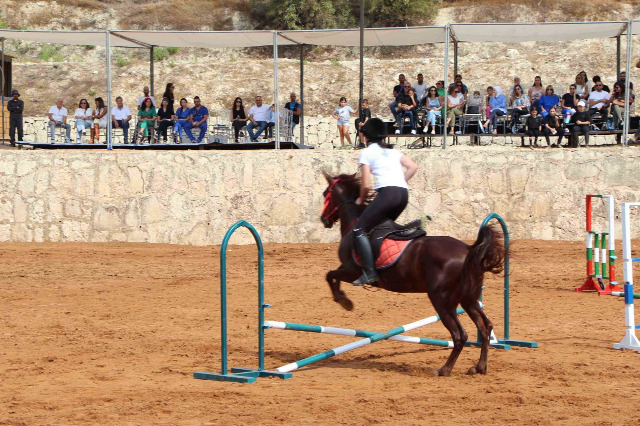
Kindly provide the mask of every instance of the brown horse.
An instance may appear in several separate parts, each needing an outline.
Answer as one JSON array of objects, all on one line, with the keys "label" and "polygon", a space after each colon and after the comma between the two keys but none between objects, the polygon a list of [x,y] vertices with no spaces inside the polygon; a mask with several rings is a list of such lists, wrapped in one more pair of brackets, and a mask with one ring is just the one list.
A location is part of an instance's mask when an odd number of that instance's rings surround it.
[{"label": "brown horse", "polygon": [[[506,254],[502,242],[502,232],[490,225],[481,228],[476,243],[470,245],[448,236],[421,236],[408,246],[400,260],[392,267],[379,271],[378,287],[389,291],[401,293],[427,293],[444,326],[450,332],[454,347],[444,366],[435,372],[443,377],[449,375],[468,338],[456,314],[457,308],[460,304],[475,324],[482,338],[480,358],[476,366],[470,368],[468,374],[486,374],[489,343],[493,325],[481,308],[479,301],[485,272],[498,273],[502,271]],[[321,217],[325,228],[331,228],[336,221],[340,220],[342,238],[338,253],[341,264],[338,268],[327,273],[326,278],[335,301],[347,310],[353,310],[353,303],[340,288],[340,282],[352,282],[360,276],[361,268],[352,259],[353,241],[352,228],[365,207],[354,204],[360,189],[360,182],[355,175],[341,175],[333,177],[323,172],[329,186],[324,192],[325,204]]]}]

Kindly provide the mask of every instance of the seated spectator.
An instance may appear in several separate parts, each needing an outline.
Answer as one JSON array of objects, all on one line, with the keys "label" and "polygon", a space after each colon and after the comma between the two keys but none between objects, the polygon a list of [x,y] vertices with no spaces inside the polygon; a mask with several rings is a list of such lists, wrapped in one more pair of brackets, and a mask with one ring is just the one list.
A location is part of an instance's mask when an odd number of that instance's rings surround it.
[{"label": "seated spectator", "polygon": [[292,120],[290,125],[292,132],[295,127],[300,121],[301,110],[301,106],[296,100],[296,95],[293,91],[290,94],[290,102],[286,103],[284,107],[288,110],[292,111]]},{"label": "seated spectator", "polygon": [[531,106],[538,108],[540,98],[544,95],[546,90],[542,85],[541,78],[540,76],[536,76],[534,80],[534,84],[528,90],[528,96],[531,102]]},{"label": "seated spectator", "polygon": [[588,99],[590,93],[590,89],[588,85],[586,83],[582,74],[577,74],[579,75],[576,75],[575,83],[576,89],[576,96],[577,94],[579,100],[584,100]]},{"label": "seated spectator", "polygon": [[161,105],[157,112],[158,128],[156,140],[159,140],[161,134],[164,143],[167,143],[167,129],[171,127],[173,123],[173,118],[175,114],[173,108],[171,100],[167,98],[163,98]]},{"label": "seated spectator", "polygon": [[609,103],[610,95],[602,90],[603,85],[600,81],[599,83],[595,84],[594,89],[590,94],[588,99],[589,105],[589,113],[592,115],[598,113],[600,113],[604,122],[606,122],[608,115],[608,107]]},{"label": "seated spectator", "polygon": [[363,99],[360,110],[359,114],[359,118],[356,119],[355,124],[358,131],[360,140],[359,147],[363,148],[365,147],[364,140],[364,136],[361,130],[362,128],[367,122],[371,117],[371,112],[369,107],[369,103],[368,99]]},{"label": "seated spectator", "polygon": [[[519,76],[514,76],[513,83],[514,83],[512,87],[510,88],[509,92],[510,96],[514,93],[516,85],[517,86],[521,86],[521,88],[525,86],[521,83],[521,80]],[[515,99],[509,99],[509,103],[512,104],[514,100]],[[529,106],[528,104],[527,107]]]},{"label": "seated spectator", "polygon": [[546,89],[546,93],[540,99],[539,104],[540,114],[544,118],[549,114],[549,110],[552,106],[556,106],[560,104],[559,97],[554,93],[554,89],[552,85],[548,85]]},{"label": "seated spectator", "polygon": [[[622,71],[619,75],[618,81],[616,83],[620,84],[622,88],[623,87],[626,87],[626,72]],[[635,100],[635,96],[633,88],[633,83],[629,81],[629,88],[630,88],[629,92],[630,96],[634,98]]]},{"label": "seated spectator", "polygon": [[[491,110],[490,99],[493,93],[493,88],[494,87],[490,86],[486,89],[487,96],[486,94],[485,107],[485,117],[487,120],[491,113]],[[480,130],[484,133],[484,127]]]},{"label": "seated spectator", "polygon": [[234,139],[237,144],[239,141],[239,134],[242,128],[247,125],[248,118],[246,115],[245,110],[242,99],[238,96],[234,101],[234,105],[232,106],[231,117],[232,126],[234,130]]},{"label": "seated spectator", "polygon": [[128,142],[129,121],[130,121],[132,117],[131,112],[129,108],[123,104],[123,99],[120,95],[116,99],[116,106],[113,107],[111,111],[111,117],[113,125],[113,128],[121,128],[123,132],[124,143],[127,144]]},{"label": "seated spectator", "polygon": [[522,86],[516,85],[512,94],[511,97],[513,101],[512,107],[513,107],[511,118],[509,125],[513,134],[518,133],[520,126],[520,122],[521,116],[529,113],[529,109],[530,103],[529,97],[525,94],[523,92]]},{"label": "seated spectator", "polygon": [[50,107],[48,112],[49,126],[49,131],[50,135],[51,143],[55,143],[55,131],[56,127],[63,128],[66,130],[66,134],[64,143],[70,143],[70,135],[71,127],[67,120],[68,113],[67,109],[63,107],[63,98],[58,98],[55,105]]},{"label": "seated spectator", "polygon": [[394,99],[389,105],[390,110],[393,117],[397,116],[396,115],[396,110],[398,106],[397,97],[399,94],[403,93],[405,82],[406,82],[404,74],[400,74],[398,78],[399,82],[399,84],[393,87],[393,97]]},{"label": "seated spectator", "polygon": [[562,114],[563,115],[565,124],[569,123],[572,115],[576,112],[576,107],[579,100],[576,89],[576,84],[571,84],[570,87],[569,93],[564,94],[561,100]]},{"label": "seated spectator", "polygon": [[[542,131],[542,127],[543,123],[542,116],[538,115],[538,111],[536,107],[532,107],[530,111],[530,115],[527,119],[525,125],[525,133],[529,138],[529,146],[538,146],[537,141]],[[521,145],[524,146],[524,138]],[[536,139],[532,142],[532,137]]]},{"label": "seated spectator", "polygon": [[157,105],[154,97],[150,95],[150,90],[148,86],[143,87],[143,96],[139,97],[137,103],[138,110],[139,109],[141,109],[144,101],[146,98],[150,98],[152,102],[152,107],[157,107]]},{"label": "seated spectator", "polygon": [[562,121],[558,117],[556,113],[556,106],[550,107],[547,115],[544,121],[544,133],[548,148],[550,145],[550,136],[559,136],[556,144],[557,147],[561,147],[561,142],[564,134],[562,126]]},{"label": "seated spectator", "polygon": [[[273,137],[273,130],[275,127],[276,120],[275,119],[276,114],[275,113],[275,104],[272,104],[269,108],[269,110],[267,122],[267,126],[265,130],[265,133],[268,139]],[[278,114],[280,118],[279,123],[280,121],[280,125],[282,125],[282,119],[283,115],[279,111],[279,114]]]},{"label": "seated spectator", "polygon": [[351,106],[347,104],[347,100],[345,97],[341,97],[339,101],[339,106],[334,110],[332,115],[337,121],[337,127],[339,132],[341,145],[341,149],[345,148],[344,139],[346,138],[348,143],[348,147],[351,147],[351,141],[350,137],[349,130],[351,115],[355,113]]},{"label": "seated spectator", "polygon": [[[621,128],[621,121],[623,120],[625,108],[625,87],[620,85],[619,83],[614,83],[614,91],[610,98],[610,102],[612,113],[612,118],[614,130]],[[630,103],[632,103],[632,99],[630,98]]]},{"label": "seated spectator", "polygon": [[191,122],[191,110],[188,106],[188,102],[184,97],[180,101],[180,108],[177,109],[174,114],[173,119],[175,123],[173,131],[174,135],[174,138],[179,144],[182,138],[182,132],[184,128],[187,124]]},{"label": "seated spectator", "polygon": [[[593,84],[594,86],[598,83],[602,83],[601,77],[597,75],[596,75],[592,77]],[[604,92],[611,93],[609,86],[608,86],[603,83],[602,89]]]},{"label": "seated spectator", "polygon": [[89,102],[85,99],[81,99],[78,107],[75,111],[74,115],[77,133],[76,142],[81,144],[81,139],[83,134],[86,129],[92,129],[92,121],[93,111],[90,107]]},{"label": "seated spectator", "polygon": [[145,137],[150,144],[154,130],[157,116],[156,109],[153,105],[150,98],[146,98],[143,102],[142,106],[139,110],[137,116],[138,116],[139,132],[139,137],[141,142],[143,142]]},{"label": "seated spectator", "polygon": [[450,87],[453,86],[461,85],[462,87],[462,91],[459,93],[462,93],[466,96],[468,92],[468,89],[466,85],[462,83],[462,75],[458,74],[454,77],[454,83],[453,81],[450,85]]},{"label": "seated spectator", "polygon": [[586,85],[589,93],[593,90],[593,86],[588,78],[587,74],[585,71],[581,71],[579,74],[583,77],[582,78]]},{"label": "seated spectator", "polygon": [[479,90],[475,90],[472,94],[468,96],[466,106],[467,106],[466,111],[467,114],[481,114],[481,110],[483,102],[482,97]]},{"label": "seated spectator", "polygon": [[459,89],[455,85],[449,87],[449,94],[447,97],[447,116],[446,127],[451,135],[455,124],[455,117],[462,115],[462,109],[466,102],[462,93],[460,93]]},{"label": "seated spectator", "polygon": [[587,146],[589,141],[589,134],[591,123],[591,115],[588,110],[585,110],[586,104],[584,100],[580,100],[577,105],[577,112],[572,116],[571,121],[574,125],[571,129],[571,147],[579,147],[579,134],[583,134],[585,137],[585,146]]},{"label": "seated spectator", "polygon": [[492,88],[491,94],[489,98],[489,104],[491,107],[491,111],[484,125],[486,129],[488,123],[489,124],[488,131],[493,134],[497,134],[497,118],[506,114],[507,112],[506,97],[502,94],[502,90],[498,85]]},{"label": "seated spectator", "polygon": [[413,84],[413,88],[415,92],[416,99],[419,107],[425,104],[425,99],[427,94],[428,86],[424,81],[423,73],[419,73],[417,76],[417,82]]},{"label": "seated spectator", "polygon": [[[194,107],[190,111],[191,120],[183,125],[184,130],[191,143],[201,143],[206,135],[207,129],[207,121],[209,117],[209,112],[207,108],[201,104],[201,100],[198,96],[194,96]],[[193,137],[192,130],[194,128],[199,128],[199,134],[197,140]]]},{"label": "seated spectator", "polygon": [[417,102],[415,98],[415,91],[408,82],[405,82],[404,93],[399,94],[397,98],[398,106],[396,117],[398,128],[395,132],[395,134],[402,134],[404,127],[404,117],[410,117],[411,134],[416,134],[415,117],[414,112],[417,105]]},{"label": "seated spectator", "polygon": [[[262,103],[262,96],[256,96],[255,100],[256,104],[250,108],[249,113],[249,119],[250,123],[248,123],[247,127],[250,138],[252,142],[257,142],[257,138],[263,133],[267,126],[268,122],[269,106]],[[258,127],[258,132],[254,134],[253,130]]]},{"label": "seated spectator", "polygon": [[465,86],[460,82],[459,82],[454,85],[457,87],[461,94],[462,93],[466,101],[468,94],[468,93]]},{"label": "seated spectator", "polygon": [[93,113],[92,120],[93,124],[91,130],[91,136],[90,143],[93,144],[94,142],[99,143],[99,129],[103,128],[105,130],[108,126],[108,122],[109,118],[106,112],[108,112],[103,99],[100,97],[94,98],[95,106]]},{"label": "seated spectator", "polygon": [[425,99],[425,106],[427,113],[427,125],[430,126],[430,132],[429,129],[425,129],[425,133],[436,134],[436,118],[438,113],[439,115],[444,105],[441,102],[441,98],[437,94],[437,88],[434,86],[432,86],[428,89],[427,96]]},{"label": "seated spectator", "polygon": [[439,97],[444,98],[445,96],[444,81],[441,80],[436,82],[436,86],[437,92]]}]

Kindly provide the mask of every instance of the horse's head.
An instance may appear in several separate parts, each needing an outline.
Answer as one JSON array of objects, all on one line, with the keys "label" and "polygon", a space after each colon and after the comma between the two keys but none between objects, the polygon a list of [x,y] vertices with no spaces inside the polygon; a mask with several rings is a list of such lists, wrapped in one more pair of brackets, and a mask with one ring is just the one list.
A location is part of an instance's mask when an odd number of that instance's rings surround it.
[{"label": "horse's head", "polygon": [[323,174],[329,185],[323,193],[324,199],[324,207],[321,216],[321,221],[326,228],[331,228],[340,218],[339,207],[344,204],[355,201],[359,195],[360,185],[360,181],[356,178],[356,174],[350,175],[343,174],[333,177],[323,170]]}]

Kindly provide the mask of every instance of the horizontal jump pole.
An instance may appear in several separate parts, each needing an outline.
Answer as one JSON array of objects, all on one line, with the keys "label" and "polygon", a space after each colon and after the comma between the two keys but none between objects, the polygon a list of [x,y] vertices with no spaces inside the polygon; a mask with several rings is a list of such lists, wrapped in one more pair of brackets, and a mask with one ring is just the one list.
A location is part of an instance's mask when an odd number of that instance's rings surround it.
[{"label": "horizontal jump pole", "polygon": [[[614,291],[611,294],[611,295],[620,297],[624,297],[625,296],[625,292],[624,291],[620,292]],[[640,294],[636,293],[633,293],[633,298],[636,299],[640,299]]]},{"label": "horizontal jump pole", "polygon": [[[291,372],[307,365],[330,358],[343,353],[366,346],[377,341],[389,339],[394,336],[440,321],[440,317],[436,315],[421,320],[380,333],[376,333],[371,336],[321,353],[275,369],[279,372]],[[464,309],[458,308],[456,311],[457,315],[463,313]]]}]

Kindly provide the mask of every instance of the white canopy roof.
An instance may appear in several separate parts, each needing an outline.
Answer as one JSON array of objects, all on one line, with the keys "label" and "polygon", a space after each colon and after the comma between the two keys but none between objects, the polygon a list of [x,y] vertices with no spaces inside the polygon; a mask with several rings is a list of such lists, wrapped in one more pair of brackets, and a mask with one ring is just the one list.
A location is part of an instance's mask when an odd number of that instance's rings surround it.
[{"label": "white canopy roof", "polygon": [[[70,45],[83,45],[106,46],[106,31],[60,31],[38,30],[0,30],[0,37],[5,39],[31,41],[43,43],[48,43]],[[142,47],[139,45],[111,35],[110,42],[113,47]]]},{"label": "white canopy roof", "polygon": [[[376,28],[364,30],[364,47],[385,46],[404,46],[431,43],[443,43],[445,40],[445,27],[408,27],[404,28]],[[359,46],[360,42],[360,34],[359,29],[338,29],[334,30],[315,30],[285,31],[279,32],[281,39],[291,40],[298,44],[344,46]]]},{"label": "white canopy roof", "polygon": [[450,24],[451,34],[460,42],[502,42],[515,43],[533,41],[568,41],[580,39],[610,38],[615,37],[626,29],[626,22],[585,22],[563,23],[543,23],[503,24],[499,23],[477,24]]},{"label": "white canopy roof", "polygon": [[[111,34],[119,35],[149,45],[167,47],[221,48],[229,48],[227,47],[239,48],[269,46],[273,46],[273,31],[123,31],[115,30]],[[280,38],[277,42],[282,45],[292,45],[296,43]]]}]

